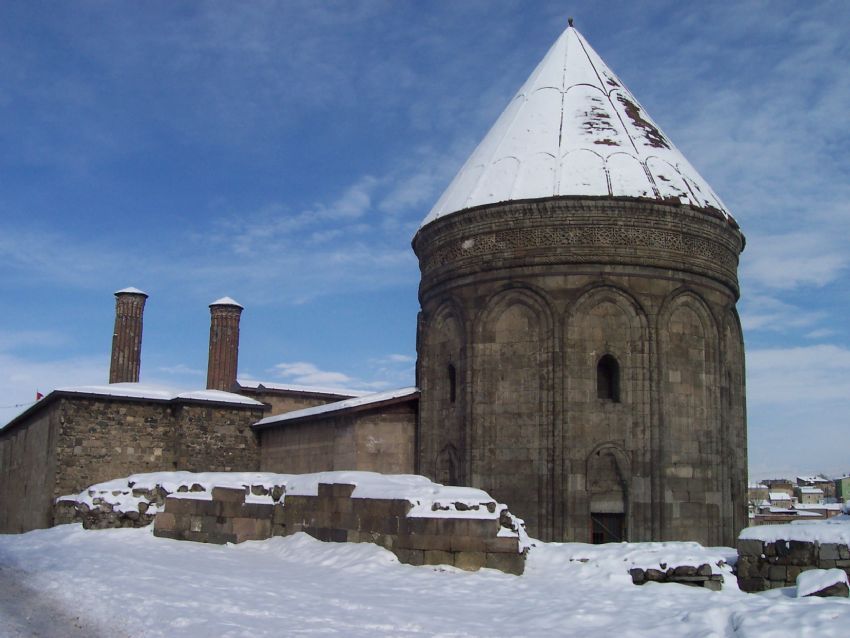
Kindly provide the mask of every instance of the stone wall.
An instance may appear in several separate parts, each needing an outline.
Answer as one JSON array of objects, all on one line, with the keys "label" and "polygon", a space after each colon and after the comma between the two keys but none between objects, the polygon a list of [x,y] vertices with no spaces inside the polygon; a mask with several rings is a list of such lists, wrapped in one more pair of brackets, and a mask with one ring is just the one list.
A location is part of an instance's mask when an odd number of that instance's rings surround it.
[{"label": "stone wall", "polygon": [[77,492],[88,486],[135,473],[178,470],[205,471],[257,470],[259,465],[258,441],[250,426],[264,415],[260,407],[186,400],[162,401],[76,394],[58,392],[51,395],[0,433],[0,532],[21,532],[51,526],[53,522],[53,499]]},{"label": "stone wall", "polygon": [[[452,565],[469,571],[487,567],[515,574],[523,573],[525,556],[520,550],[518,537],[501,535],[499,530],[515,524],[506,511],[498,518],[450,517],[409,517],[410,503],[403,499],[351,498],[355,485],[319,483],[317,496],[286,495],[281,503],[284,487],[270,488],[253,487],[246,503],[246,489],[213,488],[211,500],[190,495],[171,495],[166,499],[164,511],[156,515],[154,533],[158,537],[216,543],[238,542],[290,535],[302,531],[324,542],[372,542],[392,551],[402,562],[417,565]],[[496,510],[496,504],[492,502],[492,515]],[[262,502],[250,502],[253,497]]]},{"label": "stone wall", "polygon": [[[443,217],[421,228],[413,241],[422,271],[417,369],[420,391],[418,473],[443,482],[452,477],[485,490],[527,521],[531,534],[544,540],[592,541],[594,513],[621,521],[625,540],[693,540],[708,545],[731,545],[746,522],[746,442],[743,341],[735,304],[738,296],[737,262],[744,243],[741,233],[726,221],[688,207],[622,199],[572,197],[481,206]],[[618,363],[618,396],[599,394],[598,365],[604,355]]]},{"label": "stone wall", "polygon": [[189,404],[183,403],[173,409],[176,438],[176,469],[197,472],[255,471],[259,468],[260,454],[258,438],[251,429],[252,424],[263,417],[262,409],[249,409],[219,405]]},{"label": "stone wall", "polygon": [[297,474],[336,470],[363,470],[391,474],[414,474],[416,414],[415,402],[405,402],[354,413],[319,415],[315,419],[287,422],[260,431],[260,470],[266,472],[288,473]]},{"label": "stone wall", "polygon": [[25,427],[17,427],[9,431],[0,432],[0,533],[17,533],[35,529],[49,527],[52,523],[53,484],[56,471],[56,459],[54,451],[58,421],[55,404],[34,417]]},{"label": "stone wall", "polygon": [[814,569],[824,569],[839,568],[850,576],[850,551],[847,544],[831,543],[812,541],[783,540],[769,541],[754,539],[739,539],[737,545],[739,557],[737,565],[737,576],[739,587],[745,592],[756,592],[776,588],[794,586],[798,575],[802,572]]}]

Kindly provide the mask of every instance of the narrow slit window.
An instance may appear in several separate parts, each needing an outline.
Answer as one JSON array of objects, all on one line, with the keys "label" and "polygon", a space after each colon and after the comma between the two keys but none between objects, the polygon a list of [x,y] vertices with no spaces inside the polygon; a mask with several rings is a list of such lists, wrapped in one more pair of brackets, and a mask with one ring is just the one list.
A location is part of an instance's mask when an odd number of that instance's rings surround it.
[{"label": "narrow slit window", "polygon": [[454,403],[456,400],[456,369],[453,364],[449,364],[448,367],[449,397],[451,403]]},{"label": "narrow slit window", "polygon": [[599,361],[597,365],[597,395],[599,399],[610,400],[614,402],[619,402],[620,398],[620,377],[619,364],[613,356],[605,354]]}]

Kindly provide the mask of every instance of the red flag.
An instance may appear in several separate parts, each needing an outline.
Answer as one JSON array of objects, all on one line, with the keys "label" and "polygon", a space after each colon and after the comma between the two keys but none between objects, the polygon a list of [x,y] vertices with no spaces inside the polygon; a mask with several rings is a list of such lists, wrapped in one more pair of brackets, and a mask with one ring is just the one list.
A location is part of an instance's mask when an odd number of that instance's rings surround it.
[{"label": "red flag", "polygon": [[40,400],[45,397],[44,396],[44,395],[38,391],[36,393],[36,401]]}]

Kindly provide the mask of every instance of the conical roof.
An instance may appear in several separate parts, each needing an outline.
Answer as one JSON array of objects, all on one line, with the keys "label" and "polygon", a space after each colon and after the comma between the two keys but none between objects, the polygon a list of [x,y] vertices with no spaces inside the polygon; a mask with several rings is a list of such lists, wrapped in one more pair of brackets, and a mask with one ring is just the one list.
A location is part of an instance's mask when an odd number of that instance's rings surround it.
[{"label": "conical roof", "polygon": [[423,226],[445,215],[470,207],[507,201],[562,196],[584,196],[639,197],[716,210],[728,218],[728,210],[710,187],[653,121],[630,92],[575,28],[570,26],[560,36],[469,158],[423,222]]}]

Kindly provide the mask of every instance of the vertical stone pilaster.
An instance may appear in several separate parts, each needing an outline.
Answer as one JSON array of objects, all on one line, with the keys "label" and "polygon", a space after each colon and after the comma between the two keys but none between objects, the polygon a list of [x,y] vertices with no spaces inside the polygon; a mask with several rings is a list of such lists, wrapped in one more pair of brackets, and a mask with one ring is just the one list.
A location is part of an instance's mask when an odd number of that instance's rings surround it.
[{"label": "vertical stone pilaster", "polygon": [[239,324],[243,307],[228,296],[210,304],[211,321],[210,326],[209,352],[207,382],[207,389],[231,391],[236,383],[238,366],[239,332]]},{"label": "vertical stone pilaster", "polygon": [[133,288],[125,288],[114,293],[116,298],[116,307],[109,379],[109,383],[134,382],[139,382],[141,348],[144,308],[148,295],[140,290]]}]

